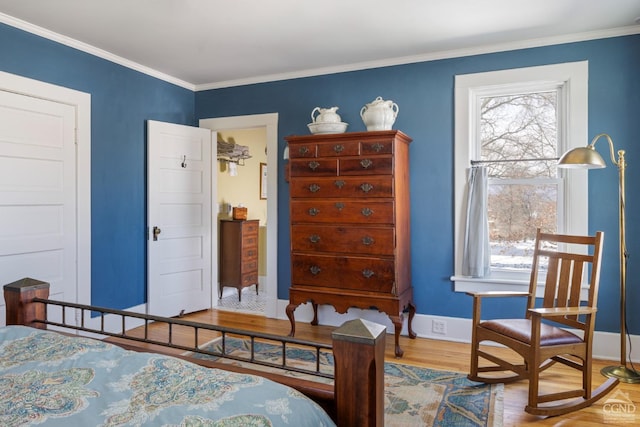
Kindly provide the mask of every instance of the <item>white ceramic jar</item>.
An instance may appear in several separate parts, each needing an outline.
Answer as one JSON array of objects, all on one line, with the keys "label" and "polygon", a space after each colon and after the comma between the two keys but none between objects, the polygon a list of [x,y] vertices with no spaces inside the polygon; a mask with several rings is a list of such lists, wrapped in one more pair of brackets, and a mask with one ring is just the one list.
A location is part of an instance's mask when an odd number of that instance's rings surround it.
[{"label": "white ceramic jar", "polygon": [[360,112],[360,115],[368,131],[385,130],[391,130],[399,111],[398,105],[392,101],[388,100],[384,100],[380,97],[378,97],[373,101],[363,106]]}]

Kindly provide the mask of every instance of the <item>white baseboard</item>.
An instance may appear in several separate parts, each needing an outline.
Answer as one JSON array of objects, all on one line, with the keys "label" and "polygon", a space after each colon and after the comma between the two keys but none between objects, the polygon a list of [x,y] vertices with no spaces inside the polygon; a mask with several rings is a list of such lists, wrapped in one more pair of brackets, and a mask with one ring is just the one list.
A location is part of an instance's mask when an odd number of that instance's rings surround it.
[{"label": "white baseboard", "polygon": [[[471,339],[471,319],[428,315],[416,314],[413,320],[412,329],[419,337],[433,339],[457,342],[470,343]],[[392,323],[386,314],[371,310],[349,309],[346,314],[339,314],[330,306],[319,306],[318,311],[318,320],[321,325],[339,326],[346,321],[358,318],[369,320],[386,326],[388,334],[394,334],[394,329]],[[593,355],[595,359],[620,361],[620,335],[616,333],[594,331]],[[311,304],[302,304],[295,309],[295,322],[310,322],[313,318],[313,312]],[[637,349],[635,354],[632,354],[630,360],[634,363],[640,363],[640,335],[631,335],[631,344],[627,348]],[[288,304],[288,300],[278,300],[277,313],[277,318],[286,319],[285,309]],[[407,335],[407,316],[405,316],[402,335]],[[434,328],[434,320],[437,325],[442,327]],[[433,332],[439,329],[442,333]]]}]

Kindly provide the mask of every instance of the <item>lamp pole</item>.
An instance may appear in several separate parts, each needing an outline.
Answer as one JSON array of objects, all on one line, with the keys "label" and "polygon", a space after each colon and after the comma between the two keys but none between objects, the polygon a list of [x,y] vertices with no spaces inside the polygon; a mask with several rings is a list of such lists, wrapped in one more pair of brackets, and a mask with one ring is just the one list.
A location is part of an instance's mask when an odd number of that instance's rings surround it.
[{"label": "lamp pole", "polygon": [[618,150],[618,159],[615,158],[613,141],[609,135],[604,132],[595,136],[587,147],[575,148],[566,153],[560,158],[558,166],[568,168],[603,168],[607,166],[604,161],[594,148],[597,141],[602,137],[607,138],[612,163],[618,167],[619,175],[619,247],[620,271],[620,366],[609,366],[602,369],[601,373],[605,376],[618,379],[623,382],[630,383],[640,383],[640,374],[634,370],[627,368],[626,352],[626,273],[627,261],[625,211],[625,175],[626,163],[624,150]]},{"label": "lamp pole", "polygon": [[621,366],[626,368],[626,269],[627,265],[626,236],[626,222],[625,213],[626,209],[625,186],[625,171],[626,167],[624,150],[619,150],[617,163],[619,172],[619,242],[620,264],[620,305],[621,353],[620,362]]},{"label": "lamp pole", "polygon": [[604,136],[607,140],[609,144],[611,160],[618,168],[619,174],[619,246],[620,270],[620,366],[609,366],[602,369],[601,372],[604,376],[616,378],[623,382],[630,383],[640,383],[640,374],[633,370],[627,368],[626,351],[626,274],[627,261],[626,240],[626,225],[625,210],[626,206],[625,191],[625,171],[626,167],[625,154],[624,150],[617,150],[618,157],[617,162],[614,156],[614,149],[613,142],[609,135],[605,134],[600,134],[593,138],[591,145],[594,145],[599,138]]}]

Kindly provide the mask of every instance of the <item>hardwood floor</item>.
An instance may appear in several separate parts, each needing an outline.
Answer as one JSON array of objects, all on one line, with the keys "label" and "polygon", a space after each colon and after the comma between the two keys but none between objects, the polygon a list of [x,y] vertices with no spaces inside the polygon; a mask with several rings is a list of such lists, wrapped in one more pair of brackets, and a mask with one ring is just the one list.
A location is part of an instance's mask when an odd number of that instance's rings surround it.
[{"label": "hardwood floor", "polygon": [[[504,402],[504,426],[578,426],[582,427],[608,425],[616,425],[615,420],[604,411],[605,398],[588,408],[562,416],[545,419],[527,414],[523,410],[527,400],[527,383],[523,381],[505,385]],[[400,344],[405,351],[403,359],[395,359],[392,336],[388,334],[386,342],[385,360],[449,371],[468,372],[470,348],[468,344],[419,338],[412,340],[406,337],[401,337]],[[290,327],[288,320],[269,319],[265,317],[221,310],[207,310],[185,316],[188,320],[280,335],[288,335]],[[577,371],[560,367],[553,367],[543,373],[546,380],[542,385],[554,390],[561,388],[565,383],[581,381]],[[307,323],[297,322],[296,327],[296,337],[316,341],[330,343],[333,327],[323,326],[312,326]],[[640,384],[620,384],[610,396],[620,391],[624,392],[632,402],[640,407]],[[594,361],[593,372],[594,388],[605,381],[600,372],[601,368],[615,363],[608,361]],[[640,408],[635,416],[636,423],[640,423]]]}]

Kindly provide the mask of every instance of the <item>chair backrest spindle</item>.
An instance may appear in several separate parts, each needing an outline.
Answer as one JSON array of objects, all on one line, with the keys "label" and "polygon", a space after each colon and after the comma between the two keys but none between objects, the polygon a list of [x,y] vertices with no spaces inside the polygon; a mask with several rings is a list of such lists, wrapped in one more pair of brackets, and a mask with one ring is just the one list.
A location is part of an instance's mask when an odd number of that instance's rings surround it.
[{"label": "chair backrest spindle", "polygon": [[[597,297],[600,269],[601,249],[603,238],[602,232],[598,232],[593,236],[579,236],[544,233],[538,229],[534,251],[530,288],[530,295],[535,296],[529,298],[528,308],[533,308],[537,306],[547,308],[564,308],[581,306],[581,301],[588,306],[594,306]],[[577,316],[567,316],[560,320],[571,327],[585,330],[585,323]],[[535,297],[539,279],[544,276],[544,293],[538,305]],[[588,287],[586,300],[581,298],[583,287]],[[584,282],[583,278],[590,268],[589,281]],[[574,253],[566,249],[569,245]]]}]

